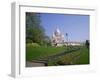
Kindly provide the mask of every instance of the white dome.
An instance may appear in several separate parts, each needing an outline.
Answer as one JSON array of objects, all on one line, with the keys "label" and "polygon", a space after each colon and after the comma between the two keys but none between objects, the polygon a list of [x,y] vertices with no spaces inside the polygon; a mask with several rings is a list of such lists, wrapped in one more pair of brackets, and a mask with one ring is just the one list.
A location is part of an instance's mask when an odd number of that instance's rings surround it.
[{"label": "white dome", "polygon": [[59,29],[57,27],[56,32],[60,34],[61,33]]},{"label": "white dome", "polygon": [[61,35],[61,33],[59,29],[57,28],[56,27],[55,34],[56,35]]}]

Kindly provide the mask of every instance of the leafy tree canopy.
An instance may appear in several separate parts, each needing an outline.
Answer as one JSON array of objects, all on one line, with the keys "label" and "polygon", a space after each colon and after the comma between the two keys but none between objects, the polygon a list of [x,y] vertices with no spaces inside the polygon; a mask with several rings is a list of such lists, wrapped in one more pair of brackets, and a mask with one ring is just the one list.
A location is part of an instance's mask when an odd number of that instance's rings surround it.
[{"label": "leafy tree canopy", "polygon": [[[40,20],[41,17],[39,13],[31,13],[27,12],[26,15],[26,40],[29,40],[27,41],[25,42],[29,42],[30,39],[31,41],[32,39],[33,43],[43,44],[48,42],[47,41],[49,39],[45,34],[45,30],[44,29],[41,25],[41,18]],[[46,41],[45,39],[46,39],[47,39]],[[46,37],[47,38],[45,38],[45,37]]]},{"label": "leafy tree canopy", "polygon": [[44,33],[44,29],[41,25],[40,15],[36,13],[26,13],[26,38],[32,40],[34,42],[36,42],[40,44],[40,42],[41,44],[43,40],[43,36],[46,35]]}]

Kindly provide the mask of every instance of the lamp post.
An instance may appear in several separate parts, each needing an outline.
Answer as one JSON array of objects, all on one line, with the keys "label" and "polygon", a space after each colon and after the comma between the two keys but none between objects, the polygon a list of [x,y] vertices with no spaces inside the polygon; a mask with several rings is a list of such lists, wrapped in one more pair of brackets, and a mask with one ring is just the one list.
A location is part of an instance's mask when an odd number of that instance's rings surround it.
[{"label": "lamp post", "polygon": [[68,33],[66,33],[66,35],[67,45],[68,47]]}]

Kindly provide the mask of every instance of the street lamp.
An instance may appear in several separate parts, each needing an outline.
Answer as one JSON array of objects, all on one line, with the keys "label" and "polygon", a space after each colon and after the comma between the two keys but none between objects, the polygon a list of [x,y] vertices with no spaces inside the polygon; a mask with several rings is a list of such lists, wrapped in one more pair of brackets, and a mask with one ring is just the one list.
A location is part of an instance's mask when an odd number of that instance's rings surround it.
[{"label": "street lamp", "polygon": [[66,35],[67,45],[68,47],[68,33],[66,33]]}]

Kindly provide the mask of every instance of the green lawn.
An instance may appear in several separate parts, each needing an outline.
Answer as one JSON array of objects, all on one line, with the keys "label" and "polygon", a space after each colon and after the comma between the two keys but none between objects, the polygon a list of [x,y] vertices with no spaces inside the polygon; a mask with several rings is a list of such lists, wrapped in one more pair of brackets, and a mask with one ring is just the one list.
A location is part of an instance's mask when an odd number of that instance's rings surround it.
[{"label": "green lawn", "polygon": [[89,64],[89,51],[86,47],[82,47],[81,49],[75,52],[73,52],[69,54],[67,54],[53,61],[49,61],[48,65],[50,66],[57,65],[70,65],[83,64]]},{"label": "green lawn", "polygon": [[26,60],[32,60],[41,58],[46,57],[52,55],[54,55],[58,53],[66,50],[66,47],[43,47],[45,46],[37,47],[33,47],[31,44],[30,46],[26,46]]},{"label": "green lawn", "polygon": [[[74,64],[72,65],[77,64],[89,64],[89,50],[85,47],[81,47],[81,49],[77,51],[70,53],[60,57],[55,60],[50,60],[48,63],[49,66],[58,65],[63,65]],[[33,60],[37,60],[41,58],[45,58],[45,57],[57,54],[66,50],[70,50],[73,48],[65,47],[43,47],[45,46],[34,47],[31,45],[26,45],[26,60],[29,61]]]},{"label": "green lawn", "polygon": [[83,47],[80,51],[80,58],[76,61],[73,62],[76,64],[89,64],[89,50],[85,47]]}]

